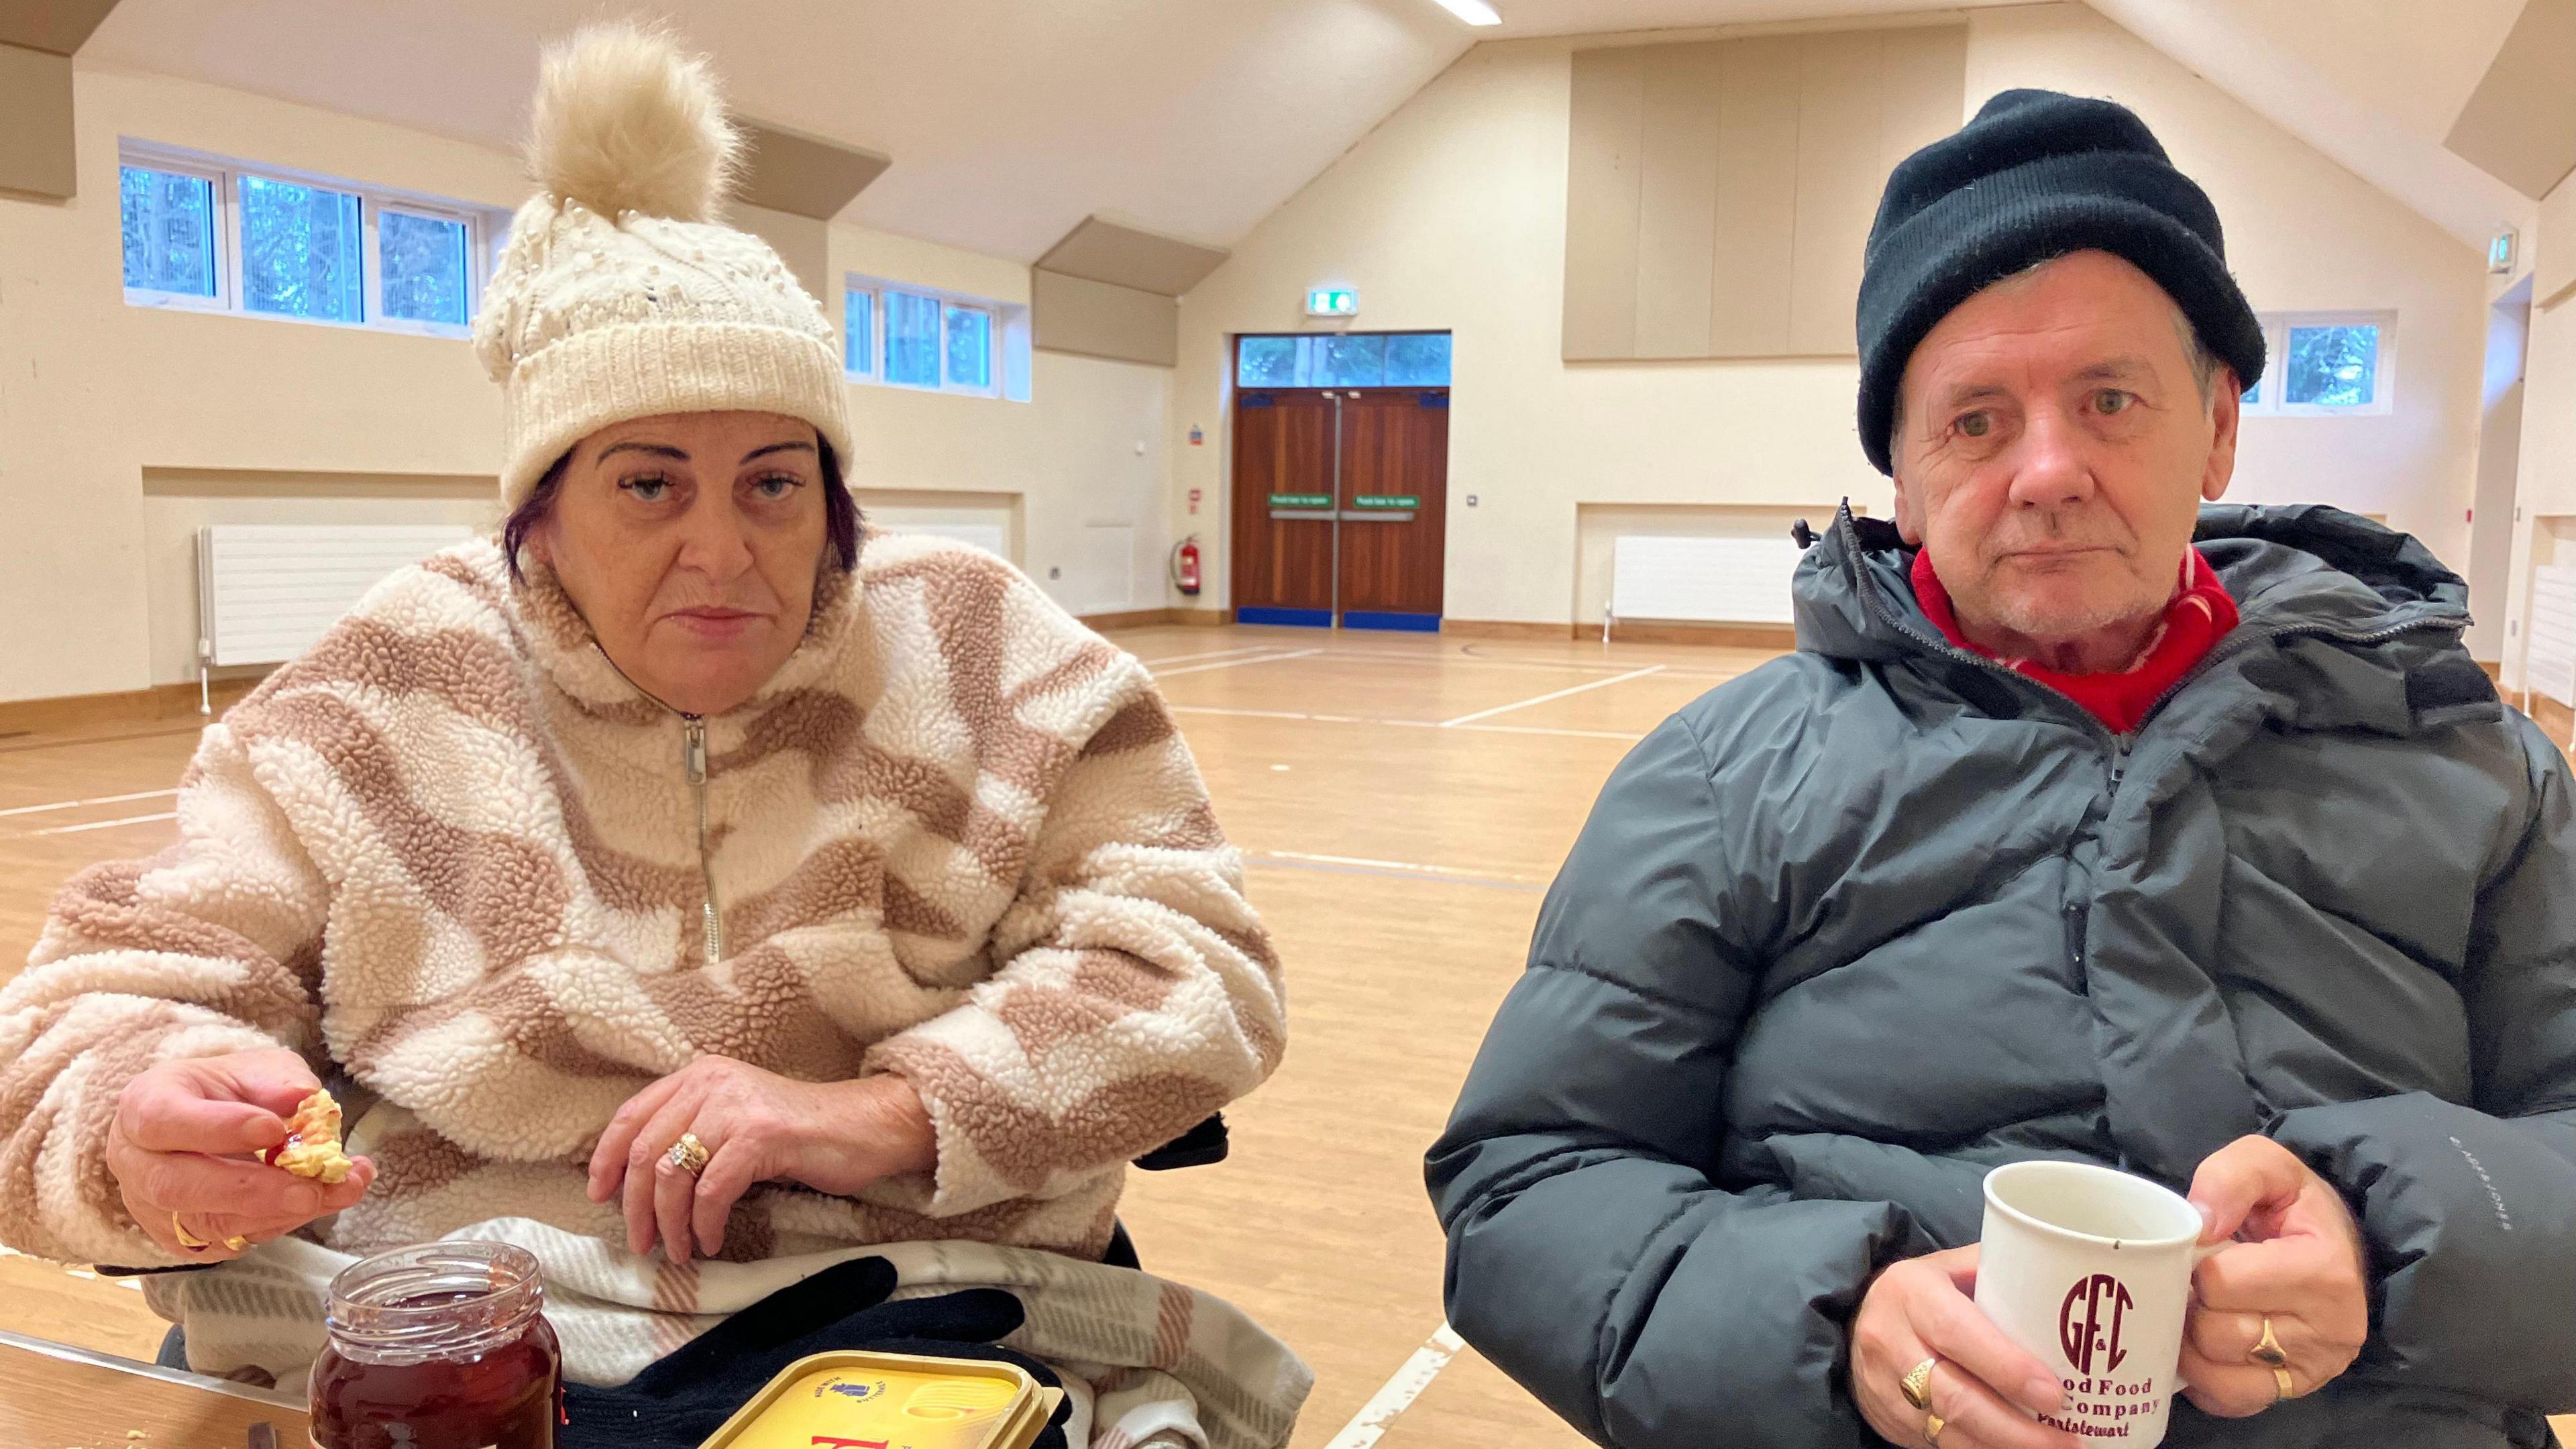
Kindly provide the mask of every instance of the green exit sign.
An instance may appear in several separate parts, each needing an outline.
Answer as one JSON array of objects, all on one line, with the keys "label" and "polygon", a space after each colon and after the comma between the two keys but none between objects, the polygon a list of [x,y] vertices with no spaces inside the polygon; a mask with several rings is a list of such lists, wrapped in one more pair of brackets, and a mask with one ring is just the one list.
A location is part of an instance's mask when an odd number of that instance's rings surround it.
[{"label": "green exit sign", "polygon": [[1355,291],[1350,289],[1313,289],[1307,294],[1306,315],[1317,317],[1347,317],[1355,315],[1357,308]]}]

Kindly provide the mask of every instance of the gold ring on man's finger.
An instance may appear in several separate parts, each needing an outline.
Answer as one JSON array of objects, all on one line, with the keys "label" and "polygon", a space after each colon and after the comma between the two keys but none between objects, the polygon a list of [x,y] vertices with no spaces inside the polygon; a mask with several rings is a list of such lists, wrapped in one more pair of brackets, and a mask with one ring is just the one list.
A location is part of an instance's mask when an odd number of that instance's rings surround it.
[{"label": "gold ring on man's finger", "polygon": [[1946,1421],[1939,1414],[1927,1411],[1924,1432],[1927,1443],[1937,1449],[1940,1437],[1946,1426]]},{"label": "gold ring on man's finger", "polygon": [[2290,1359],[2276,1337],[2273,1322],[2267,1314],[2261,1318],[2261,1331],[2259,1341],[2249,1352],[2250,1358],[2263,1365],[2278,1370],[2284,1368]]},{"label": "gold ring on man's finger", "polygon": [[1939,1361],[1936,1357],[1928,1357],[1906,1373],[1900,1381],[1900,1390],[1909,1404],[1920,1410],[1930,1411],[1929,1390],[1930,1378]]},{"label": "gold ring on man's finger", "polygon": [[2271,1370],[2275,1381],[2276,1391],[2275,1404],[2296,1397],[2295,1387],[2289,1370],[2285,1367],[2274,1366]]}]

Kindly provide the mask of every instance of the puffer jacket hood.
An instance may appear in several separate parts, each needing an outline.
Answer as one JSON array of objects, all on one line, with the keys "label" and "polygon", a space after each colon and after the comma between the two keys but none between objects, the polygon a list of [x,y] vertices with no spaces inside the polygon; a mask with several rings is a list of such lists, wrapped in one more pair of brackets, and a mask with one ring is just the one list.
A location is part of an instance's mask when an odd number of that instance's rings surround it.
[{"label": "puffer jacket hood", "polygon": [[[2242,622],[2202,666],[2214,669],[2249,650],[2310,638],[2349,647],[2350,667],[2329,672],[2291,703],[2311,728],[2344,722],[2402,734],[2429,722],[2452,722],[2458,716],[2441,705],[2488,705],[2494,693],[2459,641],[2469,622],[2467,584],[2411,536],[2329,505],[2218,505],[2203,508],[2193,537],[2240,606]],[[1958,691],[1992,704],[2006,672],[1948,643],[1917,603],[1909,578],[1915,553],[1889,521],[1856,516],[1846,504],[1806,552],[1792,582],[1799,649],[1854,664],[1912,661]],[[2031,707],[2080,715],[2080,710],[2044,685],[2020,678],[2014,697]]]},{"label": "puffer jacket hood", "polygon": [[[2213,505],[2203,509],[2193,537],[2225,580],[2249,627],[2365,634],[2428,625],[2458,631],[2468,624],[2468,585],[2411,536],[2332,506]],[[1799,647],[1807,651],[1850,660],[1877,660],[1946,647],[1914,599],[1909,575],[1914,553],[1890,521],[1856,516],[1846,504],[1806,552],[1793,582]]]}]

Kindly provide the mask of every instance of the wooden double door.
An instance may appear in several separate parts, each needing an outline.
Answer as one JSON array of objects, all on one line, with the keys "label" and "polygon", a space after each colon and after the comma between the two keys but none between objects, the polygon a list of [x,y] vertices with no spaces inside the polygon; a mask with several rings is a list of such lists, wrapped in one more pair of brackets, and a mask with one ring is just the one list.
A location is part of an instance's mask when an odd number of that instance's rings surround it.
[{"label": "wooden double door", "polygon": [[1239,622],[1437,631],[1443,605],[1449,392],[1444,388],[1247,389],[1237,395],[1234,426],[1232,600]]}]

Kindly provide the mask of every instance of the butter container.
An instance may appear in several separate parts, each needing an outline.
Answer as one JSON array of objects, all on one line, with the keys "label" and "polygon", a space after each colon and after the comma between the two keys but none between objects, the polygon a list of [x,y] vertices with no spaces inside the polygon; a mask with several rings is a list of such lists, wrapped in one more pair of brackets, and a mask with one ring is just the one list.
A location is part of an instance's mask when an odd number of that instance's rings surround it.
[{"label": "butter container", "polygon": [[785,1368],[702,1445],[700,1449],[1024,1449],[1038,1436],[1062,1399],[1061,1391],[1045,1388],[1018,1366],[1000,1362],[844,1351],[811,1356]]}]

